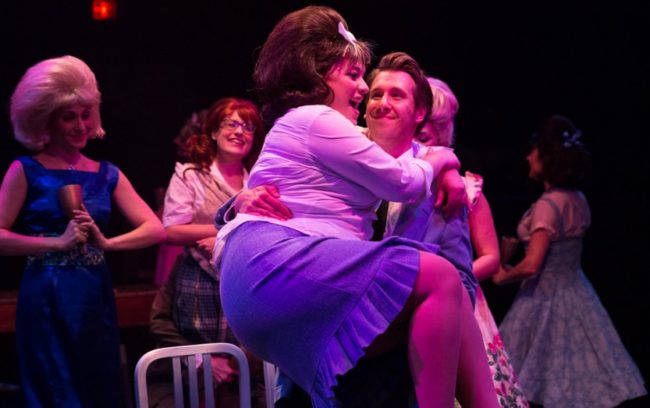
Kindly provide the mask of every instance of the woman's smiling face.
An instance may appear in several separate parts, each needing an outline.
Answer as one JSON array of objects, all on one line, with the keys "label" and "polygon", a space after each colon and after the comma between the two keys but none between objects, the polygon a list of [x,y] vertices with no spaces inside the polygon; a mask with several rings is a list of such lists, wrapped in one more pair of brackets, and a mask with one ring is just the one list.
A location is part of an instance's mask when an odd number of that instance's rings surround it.
[{"label": "woman's smiling face", "polygon": [[64,108],[54,112],[51,116],[48,124],[48,128],[50,135],[50,143],[56,144],[63,148],[83,149],[86,145],[91,132],[96,126],[95,119],[91,112],[92,108],[81,104],[77,104]]},{"label": "woman's smiling face", "polygon": [[333,93],[333,100],[327,105],[339,112],[356,125],[359,114],[359,106],[368,92],[368,87],[363,78],[365,71],[365,67],[359,63],[352,62],[346,59],[333,66],[325,79],[326,83],[331,89]]},{"label": "woman's smiling face", "polygon": [[212,133],[212,138],[217,143],[218,151],[218,155],[225,155],[241,160],[250,152],[254,136],[255,127],[251,124],[243,121],[237,112],[234,112],[222,121],[218,129]]}]

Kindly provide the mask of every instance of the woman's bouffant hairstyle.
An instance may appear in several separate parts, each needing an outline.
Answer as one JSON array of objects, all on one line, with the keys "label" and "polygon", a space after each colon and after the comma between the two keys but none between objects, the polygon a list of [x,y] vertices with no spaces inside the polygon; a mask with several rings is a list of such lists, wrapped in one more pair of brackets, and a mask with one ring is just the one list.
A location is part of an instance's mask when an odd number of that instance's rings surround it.
[{"label": "woman's bouffant hairstyle", "polygon": [[50,136],[48,126],[53,113],[59,110],[79,104],[89,107],[93,121],[93,128],[90,133],[90,138],[102,138],[106,132],[102,129],[99,109],[101,97],[94,74],[85,62],[75,57],[69,55],[42,61],[29,68],[19,82],[11,98],[10,107],[10,116],[16,140],[29,149],[36,151],[42,150],[50,140]]},{"label": "woman's bouffant hairstyle", "polygon": [[590,169],[590,155],[582,141],[582,132],[567,118],[560,115],[554,115],[543,121],[531,140],[531,148],[537,148],[542,167],[541,181],[548,182],[552,187],[571,188],[579,188],[586,178]]},{"label": "woman's bouffant hairstyle", "polygon": [[203,170],[208,170],[218,151],[218,145],[212,138],[212,134],[220,129],[222,121],[236,112],[244,122],[255,127],[251,150],[243,160],[244,166],[249,170],[255,162],[263,144],[265,131],[258,108],[253,102],[244,99],[232,98],[223,98],[218,100],[208,109],[194,114],[188,120],[178,136],[174,140],[178,147],[178,153],[181,158],[198,166]]},{"label": "woman's bouffant hairstyle", "polygon": [[416,133],[420,132],[430,116],[432,108],[432,94],[430,86],[426,76],[417,61],[408,54],[403,52],[392,52],[382,57],[379,62],[376,68],[371,71],[367,78],[368,85],[372,88],[372,84],[379,73],[383,71],[391,71],[404,72],[412,78],[415,84],[414,97],[415,105],[417,109],[425,109],[426,113],[424,119],[416,128]]},{"label": "woman's bouffant hairstyle", "polygon": [[437,78],[427,77],[428,81],[430,85],[433,97],[433,101],[431,114],[429,121],[433,128],[437,139],[434,144],[438,146],[442,146],[451,147],[454,143],[455,136],[454,129],[454,119],[459,109],[459,104],[457,98],[445,82]]},{"label": "woman's bouffant hairstyle", "polygon": [[372,57],[370,46],[367,42],[349,39],[339,32],[339,22],[347,31],[347,23],[340,14],[331,8],[318,6],[309,6],[284,16],[276,25],[269,35],[260,52],[253,74],[256,90],[262,104],[262,114],[265,121],[271,124],[290,109],[299,106],[313,104],[328,104],[333,98],[332,91],[325,81],[325,77],[336,64],[345,58],[367,67]]},{"label": "woman's bouffant hairstyle", "polygon": [[205,150],[196,146],[201,144],[201,138],[203,131],[203,126],[208,109],[204,109],[197,112],[193,112],[190,118],[186,120],[178,135],[173,140],[177,147],[177,153],[180,158],[187,161],[192,162],[193,154],[194,150]]}]

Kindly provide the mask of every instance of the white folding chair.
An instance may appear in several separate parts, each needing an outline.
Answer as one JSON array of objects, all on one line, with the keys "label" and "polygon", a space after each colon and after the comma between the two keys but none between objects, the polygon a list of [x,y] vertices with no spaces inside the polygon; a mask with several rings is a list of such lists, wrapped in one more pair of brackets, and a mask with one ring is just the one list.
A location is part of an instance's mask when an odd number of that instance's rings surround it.
[{"label": "white folding chair", "polygon": [[263,363],[263,369],[265,390],[265,394],[266,404],[267,408],[274,408],[275,402],[279,399],[280,395],[280,391],[279,386],[277,383],[277,374],[278,370],[276,366],[269,362],[265,361]]},{"label": "white folding chair", "polygon": [[187,376],[189,388],[189,400],[191,408],[199,408],[199,391],[195,355],[201,355],[202,361],[205,401],[205,407],[214,407],[215,403],[210,355],[220,353],[230,354],[237,360],[239,373],[239,392],[240,408],[251,408],[250,374],[248,362],[242,350],[233,344],[225,343],[207,343],[201,344],[161,348],[149,351],[140,358],[136,366],[134,377],[137,408],[148,408],[147,370],[152,362],[162,359],[171,359],[173,369],[174,399],[176,408],[184,408],[183,381],[181,367],[181,360],[186,361]]}]

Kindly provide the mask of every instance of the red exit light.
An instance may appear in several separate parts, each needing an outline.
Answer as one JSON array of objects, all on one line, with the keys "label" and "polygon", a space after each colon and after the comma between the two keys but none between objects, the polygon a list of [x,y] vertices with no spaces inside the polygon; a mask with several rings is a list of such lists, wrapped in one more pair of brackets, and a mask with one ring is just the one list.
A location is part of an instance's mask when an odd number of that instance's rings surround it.
[{"label": "red exit light", "polygon": [[92,16],[94,20],[108,20],[112,19],[116,17],[117,7],[116,0],[93,0],[92,5]]}]

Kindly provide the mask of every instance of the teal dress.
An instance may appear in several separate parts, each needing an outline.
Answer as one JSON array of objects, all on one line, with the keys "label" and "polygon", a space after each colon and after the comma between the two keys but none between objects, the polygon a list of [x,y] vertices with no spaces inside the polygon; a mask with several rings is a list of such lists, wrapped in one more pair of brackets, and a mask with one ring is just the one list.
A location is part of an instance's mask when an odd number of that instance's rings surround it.
[{"label": "teal dress", "polygon": [[[101,250],[86,244],[69,251],[47,253],[28,257],[18,297],[16,325],[17,349],[21,385],[27,407],[116,407],[120,405],[119,358],[118,330],[114,297],[110,275]],[[58,188],[68,184],[82,185],[84,204],[101,230],[106,230],[111,210],[111,196],[117,184],[119,171],[113,164],[102,161],[98,172],[47,169],[33,158],[25,156],[17,159],[22,163],[28,186],[26,199],[17,220],[16,230],[22,234],[34,236],[60,236],[69,222],[57,198]]]}]

